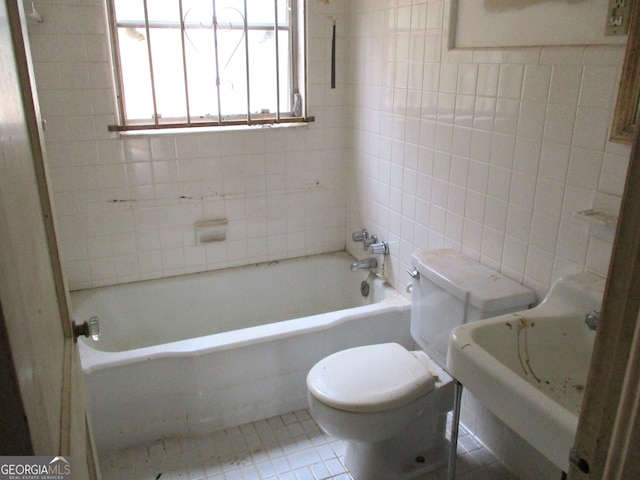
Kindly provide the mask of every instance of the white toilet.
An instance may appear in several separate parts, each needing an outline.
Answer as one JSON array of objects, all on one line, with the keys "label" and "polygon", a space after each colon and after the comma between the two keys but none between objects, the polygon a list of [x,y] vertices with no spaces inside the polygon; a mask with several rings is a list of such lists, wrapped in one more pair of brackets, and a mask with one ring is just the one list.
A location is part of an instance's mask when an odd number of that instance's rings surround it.
[{"label": "white toilet", "polygon": [[453,380],[440,365],[445,365],[449,334],[457,325],[528,308],[536,300],[533,292],[467,257],[451,250],[434,250],[411,256],[418,274],[413,283],[411,322],[411,333],[420,350],[410,351],[395,343],[365,346],[340,351],[321,360],[311,369],[307,377],[308,396],[311,415],[325,432],[346,442],[345,463],[355,480],[403,480],[415,478],[443,465],[447,461],[448,442],[445,437],[447,412],[453,408],[454,388]]}]

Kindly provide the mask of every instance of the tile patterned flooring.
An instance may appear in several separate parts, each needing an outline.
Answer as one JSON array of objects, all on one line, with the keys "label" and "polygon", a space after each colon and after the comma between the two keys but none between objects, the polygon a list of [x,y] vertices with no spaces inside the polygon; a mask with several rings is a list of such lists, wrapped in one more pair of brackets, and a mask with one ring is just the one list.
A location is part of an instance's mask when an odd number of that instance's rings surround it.
[{"label": "tile patterned flooring", "polygon": [[[294,412],[223,430],[206,436],[174,438],[150,444],[102,454],[100,460],[104,480],[329,480],[354,480],[342,463],[343,443],[323,433],[305,409]],[[479,443],[462,425],[459,440],[456,480],[518,480]],[[446,480],[446,467],[417,480]]]}]

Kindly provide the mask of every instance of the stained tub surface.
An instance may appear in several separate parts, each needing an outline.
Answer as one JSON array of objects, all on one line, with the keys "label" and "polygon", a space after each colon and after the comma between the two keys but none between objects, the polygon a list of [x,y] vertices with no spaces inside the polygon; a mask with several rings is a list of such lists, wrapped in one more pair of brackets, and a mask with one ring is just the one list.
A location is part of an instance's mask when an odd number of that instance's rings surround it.
[{"label": "stained tub surface", "polygon": [[99,351],[119,352],[225,332],[344,309],[375,302],[372,297],[364,299],[359,292],[359,283],[367,274],[362,271],[353,273],[344,265],[354,260],[346,252],[333,253],[227,269],[77,291],[71,293],[75,322],[94,316],[99,316],[103,335],[101,341],[91,346]]},{"label": "stained tub surface", "polygon": [[174,436],[200,434],[306,407],[306,374],[315,363],[328,354],[350,347],[394,341],[412,349],[413,344],[409,331],[410,301],[379,279],[371,282],[371,294],[365,298],[360,294],[360,282],[367,278],[368,272],[348,270],[353,258],[344,252],[250,266],[75,292],[71,294],[75,322],[97,315],[101,323],[101,337],[98,343],[82,338],[79,344],[97,446],[102,450],[134,445]]}]

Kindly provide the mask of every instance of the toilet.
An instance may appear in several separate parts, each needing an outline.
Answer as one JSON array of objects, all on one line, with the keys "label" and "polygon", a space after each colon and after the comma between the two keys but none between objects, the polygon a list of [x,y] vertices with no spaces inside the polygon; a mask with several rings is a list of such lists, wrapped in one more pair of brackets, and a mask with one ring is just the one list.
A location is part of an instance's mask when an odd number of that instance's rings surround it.
[{"label": "toilet", "polygon": [[396,343],[362,346],[337,352],[319,361],[308,373],[307,383],[310,412],[320,428],[329,434],[346,442],[344,462],[355,480],[403,480],[415,478],[446,464],[449,443],[445,436],[447,414],[454,406],[454,380],[444,369],[449,335],[454,328],[461,324],[526,309],[536,301],[532,291],[467,257],[450,249],[425,251],[411,256],[415,269],[412,289],[411,334],[419,349],[411,351]]}]

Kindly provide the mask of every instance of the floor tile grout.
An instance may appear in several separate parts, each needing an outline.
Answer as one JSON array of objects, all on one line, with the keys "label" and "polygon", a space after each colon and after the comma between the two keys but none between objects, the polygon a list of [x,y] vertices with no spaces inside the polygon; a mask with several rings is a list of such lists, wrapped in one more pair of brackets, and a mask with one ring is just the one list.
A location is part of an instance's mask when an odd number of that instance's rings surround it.
[{"label": "floor tile grout", "polygon": [[[103,480],[335,480],[353,480],[343,462],[344,442],[337,440],[322,432],[306,409],[293,412],[226,429],[204,436],[171,438],[145,445],[102,453],[100,456]],[[463,480],[483,480],[487,479],[518,480],[461,425],[459,441],[456,478]],[[446,480],[445,467],[416,480]]]}]

